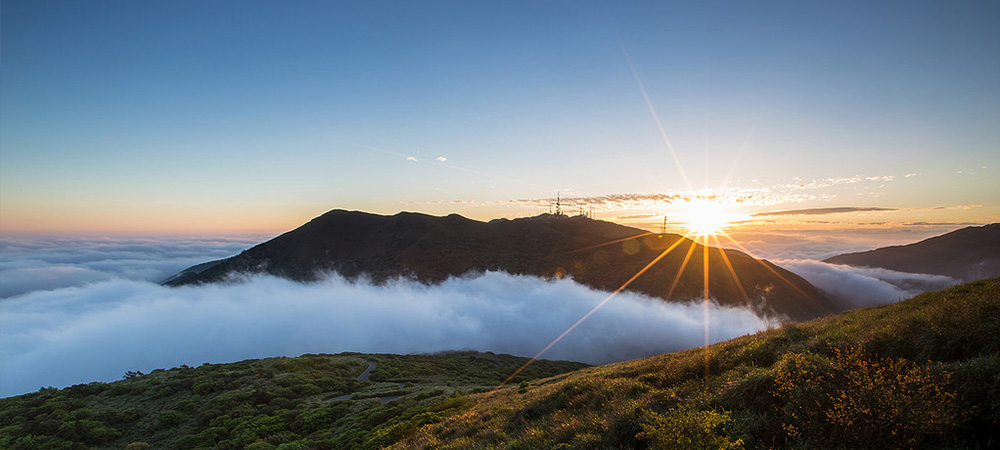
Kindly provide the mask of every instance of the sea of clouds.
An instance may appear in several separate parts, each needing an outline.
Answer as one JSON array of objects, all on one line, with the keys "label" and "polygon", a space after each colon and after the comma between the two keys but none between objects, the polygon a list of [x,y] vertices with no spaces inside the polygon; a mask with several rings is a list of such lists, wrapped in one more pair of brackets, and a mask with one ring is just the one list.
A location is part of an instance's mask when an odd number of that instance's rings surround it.
[{"label": "sea of clouds", "polygon": [[847,309],[891,303],[910,298],[924,292],[943,289],[958,284],[959,280],[940,275],[909,273],[893,271],[887,269],[831,264],[813,260],[775,260],[773,262],[805,279],[825,293],[828,297]]},{"label": "sea of clouds", "polygon": [[229,257],[261,241],[263,236],[204,237],[188,237],[126,238],[38,238],[0,239],[0,299],[35,291],[85,285],[99,281],[121,279],[159,282],[183,269],[202,262]]},{"label": "sea of clouds", "polygon": [[907,273],[878,268],[858,267],[825,263],[820,260],[840,254],[868,250],[889,245],[912,243],[941,233],[937,228],[922,230],[870,230],[863,232],[800,231],[781,233],[772,232],[736,233],[732,235],[757,258],[764,258],[802,277],[821,290],[844,309],[885,304],[907,299],[924,292],[943,289],[958,284],[959,280],[940,275]]},{"label": "sea of clouds", "polygon": [[[426,353],[467,349],[533,356],[609,295],[567,280],[551,280],[497,273],[455,278],[434,286],[403,280],[376,285],[362,281],[347,281],[333,274],[319,282],[302,284],[261,274],[216,284],[175,288],[160,286],[158,282],[191,265],[236,254],[260,238],[243,238],[127,240],[111,239],[0,241],[0,352],[0,396],[18,395],[45,386],[61,387],[94,381],[114,381],[129,371],[237,361],[250,358],[344,352]],[[631,359],[704,345],[706,312],[711,343],[768,328],[776,324],[747,310],[695,303],[668,303],[628,292],[616,296],[542,356],[549,359],[565,359],[596,364]],[[797,273],[849,307],[888,303],[955,282],[949,278],[831,265],[812,260],[782,260],[777,263]]]},{"label": "sea of clouds", "polygon": [[[0,396],[10,396],[52,386],[119,379],[126,371],[238,361],[243,359],[346,351],[404,353],[421,353],[465,349],[532,356],[608,296],[567,279],[550,281],[501,273],[488,273],[477,276],[452,279],[434,287],[404,280],[377,286],[331,276],[320,282],[304,284],[269,276],[254,276],[230,283],[174,288],[139,281],[113,280],[82,286],[35,292],[3,300],[0,315]],[[625,360],[704,345],[704,305],[668,303],[629,293],[618,295],[545,354],[544,358],[599,363]],[[767,328],[769,323],[747,310],[709,305],[710,341],[714,342]]]},{"label": "sea of clouds", "polygon": [[[170,288],[157,282],[193,264],[237,254],[255,241],[247,238],[195,239],[122,240],[106,239],[0,241],[0,281],[4,298],[0,299],[0,396],[12,396],[48,386],[62,387],[80,383],[119,380],[126,371],[237,361],[241,359],[350,351],[364,352],[419,353],[467,349],[533,356],[607,297],[608,293],[593,290],[569,280],[549,280],[498,273],[455,278],[434,286],[403,280],[376,285],[362,281],[347,281],[333,274],[318,282],[304,284],[269,276],[252,276],[217,284]],[[705,345],[705,312],[710,322],[708,340],[715,342],[767,328],[771,323],[747,310],[698,304],[667,303],[632,293],[619,294],[549,350],[543,357],[597,363],[625,360]]]}]

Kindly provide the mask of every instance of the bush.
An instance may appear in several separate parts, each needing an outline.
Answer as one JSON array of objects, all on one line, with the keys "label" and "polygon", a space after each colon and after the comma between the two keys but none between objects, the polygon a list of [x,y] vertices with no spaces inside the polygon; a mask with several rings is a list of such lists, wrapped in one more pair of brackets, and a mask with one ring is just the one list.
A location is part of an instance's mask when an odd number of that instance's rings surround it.
[{"label": "bush", "polygon": [[719,433],[721,426],[730,421],[728,413],[722,412],[700,410],[690,405],[683,405],[667,411],[664,415],[649,411],[644,415],[645,421],[641,425],[643,430],[640,437],[651,441],[655,448],[662,449],[695,450],[743,449],[743,443],[741,439],[733,440]]},{"label": "bush", "polygon": [[958,416],[956,396],[947,389],[951,374],[935,372],[904,359],[888,359],[868,357],[858,348],[853,346],[845,349],[834,349],[832,361],[811,353],[786,355],[777,367],[776,389],[784,401],[784,428],[790,436],[812,445],[824,447],[913,448],[919,446],[926,436],[940,433],[956,426]]},{"label": "bush", "polygon": [[245,450],[275,450],[275,446],[269,443],[265,442],[256,442],[247,446]]},{"label": "bush", "polygon": [[300,442],[292,442],[290,443],[285,443],[278,446],[276,450],[308,450],[309,446]]},{"label": "bush", "polygon": [[166,427],[172,427],[176,426],[180,424],[184,421],[184,415],[178,411],[172,410],[166,410],[161,413],[158,417],[158,422],[161,426]]}]

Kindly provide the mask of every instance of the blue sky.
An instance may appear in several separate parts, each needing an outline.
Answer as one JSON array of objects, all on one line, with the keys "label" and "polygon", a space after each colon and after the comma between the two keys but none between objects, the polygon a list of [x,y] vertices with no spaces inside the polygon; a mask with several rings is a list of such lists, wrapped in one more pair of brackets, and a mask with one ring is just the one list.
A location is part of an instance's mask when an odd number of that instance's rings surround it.
[{"label": "blue sky", "polygon": [[[1000,27],[1000,5],[989,2],[565,2],[42,2],[5,0],[0,19],[0,233],[214,233],[283,231],[335,207],[385,213],[410,210],[439,214],[455,212],[479,219],[544,213],[555,194],[599,207],[597,216],[611,219],[668,214],[673,203],[649,199],[667,193],[675,204],[694,195],[721,195],[748,214],[779,210],[855,207],[854,213],[773,216],[758,227],[811,228],[920,227],[929,222],[945,228],[1000,221]],[[654,111],[671,143],[668,147],[657,127]]]}]

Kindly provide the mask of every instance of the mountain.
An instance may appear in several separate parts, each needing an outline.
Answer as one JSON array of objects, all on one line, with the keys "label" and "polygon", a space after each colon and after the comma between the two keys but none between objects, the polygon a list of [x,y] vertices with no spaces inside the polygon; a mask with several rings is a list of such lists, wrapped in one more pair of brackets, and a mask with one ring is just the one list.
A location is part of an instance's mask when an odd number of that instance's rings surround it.
[{"label": "mountain", "polygon": [[84,384],[0,399],[0,448],[16,450],[43,448],[160,449],[215,448],[263,449],[494,448],[498,449],[711,448],[743,449],[858,448],[903,449],[997,449],[1000,436],[1000,278],[921,295],[899,303],[850,311],[839,315],[786,326],[696,349],[602,366],[539,360],[525,366],[526,358],[473,352],[420,355],[318,354],[156,370],[146,375],[130,372],[121,382]]},{"label": "mountain", "polygon": [[980,227],[968,227],[912,244],[900,246],[891,246],[863,252],[845,254],[832,257],[823,261],[829,263],[883,268],[903,272],[943,275],[964,281],[972,281],[1000,276],[1000,222]]},{"label": "mountain", "polygon": [[[302,281],[315,280],[325,272],[336,272],[348,278],[366,276],[377,282],[401,276],[432,283],[469,273],[495,271],[550,278],[568,276],[580,283],[606,292],[617,289],[675,243],[677,247],[630,285],[629,290],[674,301],[703,298],[703,261],[705,248],[676,234],[651,234],[642,230],[584,217],[546,214],[533,217],[479,222],[454,214],[442,217],[407,212],[386,216],[353,211],[332,210],[298,228],[252,248],[232,258],[191,268],[164,282],[169,286],[222,281],[234,273],[265,273]],[[709,292],[721,305],[750,306],[758,311],[803,320],[830,314],[840,309],[812,285],[789,271],[734,250],[709,249]],[[689,252],[691,257],[675,286],[674,280]],[[740,280],[734,281],[727,259]]]}]

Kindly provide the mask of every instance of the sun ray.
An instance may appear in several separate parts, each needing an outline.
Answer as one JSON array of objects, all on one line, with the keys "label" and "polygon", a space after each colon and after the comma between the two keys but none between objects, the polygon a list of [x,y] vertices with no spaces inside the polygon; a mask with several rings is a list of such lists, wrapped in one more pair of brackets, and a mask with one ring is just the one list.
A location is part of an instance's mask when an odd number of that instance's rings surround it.
[{"label": "sun ray", "polygon": [[819,302],[816,298],[802,290],[764,261],[755,256],[735,239],[723,232],[721,235],[726,237],[735,245],[744,252],[751,256],[752,259],[760,264],[783,281],[794,290],[803,296],[815,302]]},{"label": "sun ray", "polygon": [[677,169],[689,190],[693,189],[680,160],[666,132],[653,104],[646,91],[643,83],[619,35],[618,41],[630,69],[654,121],[657,127],[661,137],[670,153]]},{"label": "sun ray", "polygon": [[656,234],[656,233],[650,232],[644,233],[628,237],[617,239],[610,241],[581,248],[567,252],[568,253],[573,253],[580,252],[597,248],[617,243],[649,236]]},{"label": "sun ray", "polygon": [[660,254],[612,293],[594,307],[587,313],[563,332],[523,365],[514,372],[501,383],[498,387],[504,386],[532,363],[539,358],[563,338],[571,332],[593,314],[643,274],[650,268],[671,252],[683,242],[686,236],[680,236],[674,243]]},{"label": "sun ray", "polygon": [[709,333],[710,329],[709,306],[709,249],[708,245],[702,245],[703,251],[703,277],[704,295],[703,308],[704,330],[704,352],[705,374],[705,385],[707,390],[709,376],[710,362],[709,346],[710,342]]},{"label": "sun ray", "polygon": [[713,235],[712,238],[720,254],[722,259],[730,274],[734,280],[737,287],[747,305],[750,305],[750,300],[731,262],[723,249],[720,241],[716,235]]},{"label": "sun ray", "polygon": [[688,252],[685,257],[671,286],[665,299],[667,301],[669,301],[674,291],[679,283],[679,281],[696,247],[697,242],[692,240]]}]

